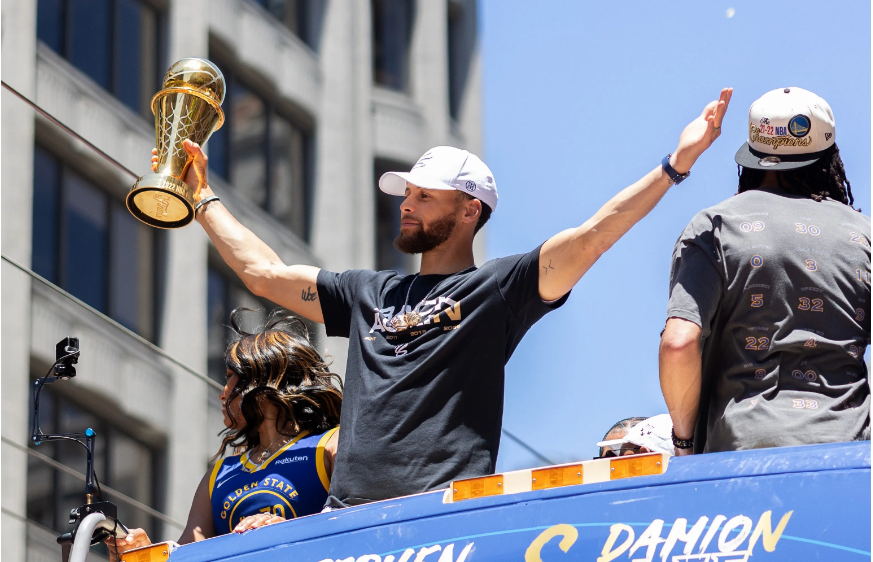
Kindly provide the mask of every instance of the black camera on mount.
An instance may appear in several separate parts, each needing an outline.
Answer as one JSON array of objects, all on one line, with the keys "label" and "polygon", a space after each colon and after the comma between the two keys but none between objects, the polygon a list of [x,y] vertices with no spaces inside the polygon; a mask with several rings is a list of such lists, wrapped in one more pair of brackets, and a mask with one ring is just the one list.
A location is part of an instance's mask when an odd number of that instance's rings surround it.
[{"label": "black camera on mount", "polygon": [[56,344],[56,360],[58,363],[55,367],[54,375],[61,379],[68,379],[76,376],[76,370],[73,365],[77,364],[79,356],[79,338],[68,336]]}]

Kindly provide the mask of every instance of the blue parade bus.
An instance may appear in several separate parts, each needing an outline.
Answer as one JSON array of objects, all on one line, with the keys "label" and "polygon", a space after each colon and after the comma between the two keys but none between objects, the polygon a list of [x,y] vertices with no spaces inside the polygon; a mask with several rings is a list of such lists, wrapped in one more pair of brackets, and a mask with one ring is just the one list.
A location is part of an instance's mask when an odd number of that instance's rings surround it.
[{"label": "blue parade bus", "polygon": [[164,543],[126,553],[122,559],[131,562],[169,560],[173,562],[229,561],[348,562],[469,562],[492,561],[556,562],[597,561],[719,562],[825,560],[863,561],[871,559],[871,442],[865,441],[669,458],[658,454],[603,459],[507,473],[452,483],[449,489],[378,502],[334,512],[313,515],[235,535],[226,535],[184,546]]}]

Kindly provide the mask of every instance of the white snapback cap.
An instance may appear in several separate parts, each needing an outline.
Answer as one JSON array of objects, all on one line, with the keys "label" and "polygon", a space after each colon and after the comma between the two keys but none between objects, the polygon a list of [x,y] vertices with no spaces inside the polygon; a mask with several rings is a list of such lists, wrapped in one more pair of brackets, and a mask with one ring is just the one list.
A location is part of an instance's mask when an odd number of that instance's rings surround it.
[{"label": "white snapback cap", "polygon": [[439,190],[457,190],[471,195],[490,207],[493,212],[496,208],[498,197],[495,183],[492,172],[477,156],[465,150],[446,146],[439,146],[428,150],[416,163],[409,172],[386,172],[379,180],[379,186],[382,191],[390,195],[405,196],[406,181],[421,188]]},{"label": "white snapback cap", "polygon": [[749,111],[748,140],[737,152],[735,158],[737,164],[746,168],[766,170],[784,170],[800,168],[814,163],[822,157],[824,151],[833,146],[835,139],[835,122],[832,110],[826,101],[812,92],[796,87],[776,89],[766,93],[752,104]]},{"label": "white snapback cap", "polygon": [[633,426],[623,438],[610,440],[597,443],[597,447],[605,447],[616,448],[625,443],[645,447],[652,452],[665,453],[672,456],[674,452],[672,440],[672,431],[673,427],[672,420],[669,414],[661,414],[642,421]]}]

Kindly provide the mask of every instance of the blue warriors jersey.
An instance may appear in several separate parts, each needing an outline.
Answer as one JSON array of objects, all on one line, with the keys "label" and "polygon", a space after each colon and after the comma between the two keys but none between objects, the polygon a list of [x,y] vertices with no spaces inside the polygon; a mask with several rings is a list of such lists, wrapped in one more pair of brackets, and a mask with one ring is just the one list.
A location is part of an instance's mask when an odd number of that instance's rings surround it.
[{"label": "blue warriors jersey", "polygon": [[259,467],[248,459],[248,452],[225,458],[215,464],[210,475],[209,490],[215,527],[218,534],[228,534],[245,517],[267,512],[289,519],[320,512],[326,500],[330,483],[324,462],[324,448],[331,436],[340,428],[336,427],[322,434],[311,435],[306,430],[294,438]]}]

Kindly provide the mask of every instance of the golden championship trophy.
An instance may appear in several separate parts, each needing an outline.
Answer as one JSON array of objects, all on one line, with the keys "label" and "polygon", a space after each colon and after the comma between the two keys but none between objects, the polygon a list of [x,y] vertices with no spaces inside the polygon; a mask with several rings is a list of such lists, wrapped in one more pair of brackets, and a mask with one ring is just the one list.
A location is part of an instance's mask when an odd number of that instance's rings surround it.
[{"label": "golden championship trophy", "polygon": [[145,175],[134,184],[126,199],[127,207],[136,218],[151,226],[170,229],[183,227],[193,221],[195,214],[194,190],[184,183],[183,179],[192,161],[183,147],[183,141],[188,139],[203,146],[214,131],[222,126],[225,117],[220,107],[225,95],[225,80],[220,70],[208,60],[196,58],[185,58],[173,64],[165,75],[162,89],[153,97],[151,106],[155,119],[156,146],[158,154],[157,172]]}]

